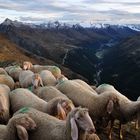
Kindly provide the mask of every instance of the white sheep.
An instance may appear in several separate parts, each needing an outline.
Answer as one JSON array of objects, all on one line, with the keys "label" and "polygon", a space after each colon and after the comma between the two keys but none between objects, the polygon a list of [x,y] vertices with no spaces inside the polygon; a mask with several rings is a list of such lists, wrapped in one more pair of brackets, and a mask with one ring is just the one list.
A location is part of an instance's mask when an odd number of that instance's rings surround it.
[{"label": "white sheep", "polygon": [[26,70],[30,70],[34,72],[34,73],[38,73],[42,71],[43,70],[47,70],[51,71],[53,75],[54,75],[56,79],[60,77],[61,76],[61,72],[60,68],[59,68],[56,66],[52,66],[48,65],[46,66],[38,65],[34,65],[30,62],[29,61],[25,61],[24,63],[23,61],[23,69]]},{"label": "white sheep", "polygon": [[23,69],[19,66],[15,65],[15,66],[10,67],[8,71],[7,69],[9,75],[16,81],[19,81],[19,75],[22,70]]},{"label": "white sheep", "polygon": [[43,86],[43,83],[41,78],[39,74],[35,73],[35,75],[32,71],[28,70],[26,71],[21,71],[19,77],[19,82],[21,87],[23,88],[27,88],[31,87],[36,88],[39,86]]},{"label": "white sheep", "polygon": [[14,116],[9,120],[9,121],[7,125],[4,127],[3,128],[3,133],[4,133],[1,138],[3,139],[1,140],[18,140],[16,139],[23,140],[27,140],[29,139],[28,132],[28,131],[35,130],[36,130],[36,126],[37,128],[35,121],[28,116],[30,115],[26,114],[18,114]]},{"label": "white sheep", "polygon": [[43,87],[39,87],[34,90],[33,89],[33,93],[34,93],[40,98],[48,102],[49,101],[52,99],[57,97],[66,98],[68,99],[69,98],[57,89],[55,88],[57,87],[51,86],[45,86]]},{"label": "white sheep", "polygon": [[66,77],[65,77],[62,73],[61,76],[57,78],[57,84],[62,82],[69,79]]},{"label": "white sheep", "polygon": [[113,85],[107,84],[103,84],[99,85],[98,87],[96,87],[95,91],[99,94],[100,94],[106,91],[116,91],[116,90]]},{"label": "white sheep", "polygon": [[0,84],[0,122],[1,124],[4,123],[6,124],[8,121],[10,117],[10,109],[9,96],[10,88],[6,85]]},{"label": "white sheep", "polygon": [[32,71],[28,70],[26,71],[21,71],[19,75],[19,82],[21,87],[23,88],[27,88],[32,85],[32,78],[34,74]]},{"label": "white sheep", "polygon": [[103,85],[99,85],[101,86],[97,87],[96,91],[102,95],[108,93],[109,93],[116,96],[117,98],[117,103],[116,101],[117,106],[111,114],[111,122],[112,122],[109,135],[110,139],[111,139],[111,134],[113,126],[114,120],[116,119],[120,121],[119,130],[119,136],[122,140],[123,139],[122,128],[122,124],[124,124],[135,119],[137,118],[138,120],[140,120],[139,116],[138,118],[137,117],[140,111],[140,101],[132,101],[125,96],[123,95],[115,89],[112,85],[106,84]]},{"label": "white sheep", "polygon": [[55,86],[57,82],[55,77],[54,76],[50,71],[46,70],[42,70],[40,73],[40,76],[42,80],[44,86]]},{"label": "white sheep", "polygon": [[[68,99],[64,98],[65,99],[61,98],[53,98],[55,99],[48,101],[50,102],[47,102],[41,99],[34,94],[30,91],[27,89],[19,88],[17,89],[16,89],[11,92],[10,93],[11,109],[13,113],[22,108],[23,107],[32,107],[37,109],[41,111],[47,113],[51,113],[49,114],[54,115],[59,118],[65,119],[68,112],[69,111],[73,108],[74,108],[73,102]],[[51,109],[52,108],[54,109]]]},{"label": "white sheep", "polygon": [[6,127],[7,129],[6,125],[0,125],[0,140],[3,140],[4,138],[5,133],[6,135],[6,129],[7,131]]},{"label": "white sheep", "polygon": [[75,79],[71,80],[74,81],[78,83],[84,87],[85,88],[91,91],[96,94],[97,94],[95,90],[89,85],[87,83],[80,79]]},{"label": "white sheep", "polygon": [[[138,112],[136,122],[136,129],[139,129],[140,125],[140,112]],[[140,95],[137,99],[137,101],[140,101]]]},{"label": "white sheep", "polygon": [[14,89],[15,83],[12,77],[8,76],[10,75],[1,74],[0,77],[0,84],[4,84],[7,85],[12,91]]},{"label": "white sheep", "polygon": [[86,132],[90,133],[94,133],[95,131],[95,129],[92,121],[88,113],[87,109],[83,108],[76,108],[74,109],[69,113],[66,121],[62,121],[49,115],[32,108],[26,108],[26,111],[24,111],[24,108],[15,113],[18,114],[19,112],[19,114],[23,113],[24,114],[28,114],[39,126],[34,133],[30,133],[29,138],[30,136],[30,140],[69,140],[85,140],[86,134]]},{"label": "white sheep", "polygon": [[100,140],[100,139],[97,134],[86,134],[86,139],[84,140]]},{"label": "white sheep", "polygon": [[111,114],[114,108],[114,107],[116,100],[116,96],[112,94],[108,93],[99,95],[97,94],[93,94],[93,92],[89,90],[88,90],[79,84],[71,80],[68,80],[61,83],[56,86],[58,90],[59,90],[64,94],[70,98],[76,106],[88,107],[90,115],[93,120],[97,120],[101,117],[102,117],[107,114]]},{"label": "white sheep", "polygon": [[[80,79],[74,79],[70,81],[74,81],[78,83],[85,88],[91,91],[95,94],[97,94],[95,90],[89,85],[84,81]],[[68,78],[63,75],[61,75],[57,80],[57,84],[59,84],[65,81],[66,80],[68,80]]]},{"label": "white sheep", "polygon": [[4,68],[0,68],[0,74],[4,74],[7,75],[8,74]]}]

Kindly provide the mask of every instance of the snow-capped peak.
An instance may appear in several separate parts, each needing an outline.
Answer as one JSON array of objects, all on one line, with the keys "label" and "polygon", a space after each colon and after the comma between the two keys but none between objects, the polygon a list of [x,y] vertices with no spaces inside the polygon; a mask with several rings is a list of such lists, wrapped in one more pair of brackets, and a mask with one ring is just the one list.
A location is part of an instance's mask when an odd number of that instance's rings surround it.
[{"label": "snow-capped peak", "polygon": [[93,25],[91,22],[91,27],[94,28],[98,29],[101,28],[106,28],[110,26],[110,24],[97,23],[93,23]]},{"label": "snow-capped peak", "polygon": [[132,25],[128,25],[129,28],[135,31],[136,31],[140,32],[140,25],[136,25],[138,24],[134,25],[130,24]]},{"label": "snow-capped peak", "polygon": [[16,21],[18,20],[13,21],[7,18],[6,18],[4,22],[3,21],[2,25],[8,25],[6,26],[11,25],[18,27],[19,27],[24,24],[21,22]]},{"label": "snow-capped peak", "polygon": [[27,26],[31,27],[32,28],[38,28],[47,29],[45,28],[49,29],[53,28],[53,29],[57,28],[55,29],[62,29],[66,28],[64,29],[71,28],[88,28],[101,29],[105,29],[109,27],[111,27],[115,29],[122,29],[127,27],[128,28],[135,31],[139,31],[140,33],[140,24],[123,24],[125,25],[119,24],[114,25],[110,24],[98,23],[93,23],[83,22],[75,24],[69,23],[65,23],[57,21],[50,21],[43,23],[43,21],[40,25],[38,24],[28,23],[24,23],[17,21],[18,20],[13,21],[7,18],[6,18],[4,22],[0,25],[7,25],[5,26],[11,25],[16,27]]}]

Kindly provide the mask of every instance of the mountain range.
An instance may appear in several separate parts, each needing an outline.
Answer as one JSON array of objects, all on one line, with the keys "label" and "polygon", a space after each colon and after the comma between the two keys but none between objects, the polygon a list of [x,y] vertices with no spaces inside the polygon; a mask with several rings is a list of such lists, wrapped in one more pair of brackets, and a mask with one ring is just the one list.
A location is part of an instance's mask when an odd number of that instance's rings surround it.
[{"label": "mountain range", "polygon": [[2,23],[0,25],[0,33],[12,43],[16,45],[21,49],[30,54],[29,57],[30,59],[31,55],[34,59],[38,58],[38,61],[34,61],[34,63],[46,63],[50,62],[59,66],[63,68],[65,73],[71,78],[81,77],[86,80],[90,84],[98,85],[102,83],[108,83],[112,84],[120,91],[124,94],[131,98],[135,100],[139,95],[140,85],[139,87],[140,69],[140,25],[120,25],[98,24],[91,24],[87,27],[82,26],[81,24],[72,25],[64,23],[59,23],[58,21],[45,23],[39,24],[41,25],[29,24],[11,20],[7,19]]}]

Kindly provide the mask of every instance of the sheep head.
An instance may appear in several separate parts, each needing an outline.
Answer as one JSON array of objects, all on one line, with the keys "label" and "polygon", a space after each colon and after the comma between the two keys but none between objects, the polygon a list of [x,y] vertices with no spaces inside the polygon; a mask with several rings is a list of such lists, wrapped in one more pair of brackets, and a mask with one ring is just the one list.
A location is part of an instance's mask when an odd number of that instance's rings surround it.
[{"label": "sheep head", "polygon": [[92,121],[90,117],[87,109],[86,108],[82,108],[81,107],[77,108],[74,108],[69,114],[70,123],[71,129],[71,136],[72,140],[78,140],[78,129],[80,129],[91,134],[95,132],[95,128]]},{"label": "sheep head", "polygon": [[74,106],[71,100],[65,99],[60,99],[62,98],[58,99],[59,100],[57,104],[57,114],[59,119],[64,120],[65,120],[68,114],[74,107]]},{"label": "sheep head", "polygon": [[33,67],[32,63],[28,61],[24,61],[23,64],[23,70],[29,70]]},{"label": "sheep head", "polygon": [[25,114],[19,114],[13,117],[16,117],[16,120],[14,122],[15,128],[16,126],[17,134],[20,140],[28,140],[28,134],[27,130],[31,131],[29,130],[35,130],[36,129],[36,125],[35,121],[31,118],[30,119],[29,115]]},{"label": "sheep head", "polygon": [[61,73],[60,69],[56,66],[53,66],[52,70],[51,71],[54,76],[56,79],[60,77]]},{"label": "sheep head", "polygon": [[68,78],[66,78],[62,73],[61,76],[57,78],[57,82],[58,84],[64,82],[66,80],[68,80]]},{"label": "sheep head", "polygon": [[37,74],[37,73],[33,75],[32,80],[33,87],[36,88],[40,86],[43,86],[43,83],[41,78],[39,74]]}]

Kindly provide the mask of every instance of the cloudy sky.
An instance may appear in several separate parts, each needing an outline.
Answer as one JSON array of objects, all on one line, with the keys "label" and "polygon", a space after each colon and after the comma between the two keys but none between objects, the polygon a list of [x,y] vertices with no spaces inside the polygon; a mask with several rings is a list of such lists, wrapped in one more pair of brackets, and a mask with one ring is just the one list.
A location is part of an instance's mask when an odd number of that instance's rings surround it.
[{"label": "cloudy sky", "polygon": [[5,18],[9,18],[13,20],[18,20],[24,22],[32,22],[37,23],[51,21],[58,20],[62,22],[75,23],[80,23],[78,22],[85,24],[90,22],[93,23],[101,23],[122,24],[132,24],[130,23],[140,24],[140,0],[0,0],[0,22],[2,22]]}]

